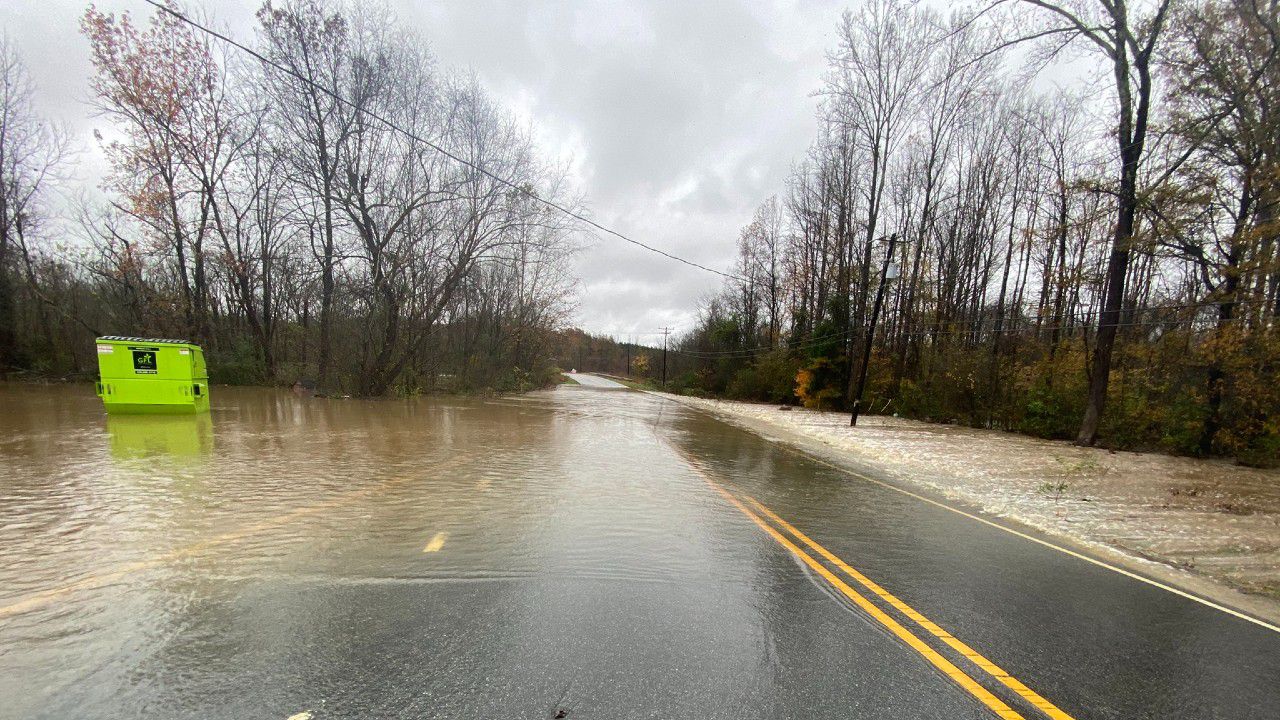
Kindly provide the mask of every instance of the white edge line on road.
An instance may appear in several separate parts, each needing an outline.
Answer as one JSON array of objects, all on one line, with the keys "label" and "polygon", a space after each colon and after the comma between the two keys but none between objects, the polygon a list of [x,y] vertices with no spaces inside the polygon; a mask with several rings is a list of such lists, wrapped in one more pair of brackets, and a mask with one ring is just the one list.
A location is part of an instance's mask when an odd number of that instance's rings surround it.
[{"label": "white edge line on road", "polygon": [[[1196,602],[1280,634],[1279,626],[1164,583],[1034,536],[881,480],[876,479],[826,460],[806,451],[800,450],[806,458],[838,471],[950,511],[1013,535],[1120,574]],[[651,394],[682,406],[707,413],[723,421],[722,417],[711,411],[681,402],[652,391],[645,391]]]},{"label": "white edge line on road", "polygon": [[1258,618],[1156,580],[1026,533],[913,492],[867,476],[806,453],[806,456],[823,465],[858,478],[896,491],[938,507],[948,510],[1019,537],[1156,587],[1250,622],[1280,634],[1280,627]]}]

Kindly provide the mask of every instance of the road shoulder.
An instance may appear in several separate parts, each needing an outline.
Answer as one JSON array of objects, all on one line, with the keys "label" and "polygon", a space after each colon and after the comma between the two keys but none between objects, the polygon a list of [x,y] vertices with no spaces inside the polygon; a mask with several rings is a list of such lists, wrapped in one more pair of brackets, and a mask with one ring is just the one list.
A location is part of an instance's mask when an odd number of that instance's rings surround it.
[{"label": "road shoulder", "polygon": [[999,432],[935,425],[891,418],[864,418],[856,431],[847,428],[847,415],[804,410],[780,411],[775,406],[651,393],[717,417],[852,474],[900,489],[1054,546],[1280,626],[1280,502],[1271,495],[1280,484],[1280,473],[1236,467],[1219,462],[1136,453],[1115,453]]}]

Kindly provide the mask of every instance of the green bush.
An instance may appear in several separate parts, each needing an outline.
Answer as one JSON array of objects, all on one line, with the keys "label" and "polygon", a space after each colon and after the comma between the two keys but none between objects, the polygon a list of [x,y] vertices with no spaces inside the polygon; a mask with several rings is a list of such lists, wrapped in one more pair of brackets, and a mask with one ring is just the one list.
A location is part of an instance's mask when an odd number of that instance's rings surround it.
[{"label": "green bush", "polygon": [[1275,468],[1280,467],[1280,428],[1273,427],[1268,432],[1255,436],[1250,444],[1240,449],[1237,453],[1237,459],[1239,463],[1250,467],[1267,468]]},{"label": "green bush", "polygon": [[268,377],[261,354],[256,346],[247,342],[239,342],[228,348],[210,348],[207,357],[207,365],[211,382],[216,384],[237,385],[266,385],[275,379]]},{"label": "green bush", "polygon": [[790,404],[795,402],[795,377],[800,365],[799,361],[793,358],[784,350],[776,350],[760,357],[754,362],[735,373],[729,382],[726,393],[730,398]]},{"label": "green bush", "polygon": [[1033,436],[1052,439],[1073,439],[1079,426],[1079,418],[1070,406],[1070,400],[1052,389],[1042,386],[1032,391],[1027,398],[1023,407],[1023,414],[1017,425],[1018,431]]},{"label": "green bush", "polygon": [[894,404],[896,412],[904,416],[934,422],[949,422],[954,421],[954,417],[947,409],[945,404],[946,400],[944,393],[938,392],[929,384],[918,384],[911,380],[904,380],[901,385],[898,396]]}]

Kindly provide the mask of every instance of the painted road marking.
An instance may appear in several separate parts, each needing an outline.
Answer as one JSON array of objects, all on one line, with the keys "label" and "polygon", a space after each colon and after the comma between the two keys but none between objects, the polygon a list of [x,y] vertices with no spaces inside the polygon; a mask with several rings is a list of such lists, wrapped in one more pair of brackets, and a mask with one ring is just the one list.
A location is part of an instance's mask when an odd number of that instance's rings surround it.
[{"label": "painted road marking", "polygon": [[1025,720],[1024,716],[1014,710],[955,665],[853,588],[756,514],[694,463],[687,462],[688,466],[704,479],[706,483],[770,536],[857,605],[865,612],[923,657],[949,678],[989,708],[999,717],[1005,720]]},{"label": "painted road marking", "polygon": [[[845,474],[883,487],[968,518],[1005,532],[1152,586],[1204,605],[1275,632],[1280,633],[1280,626],[1266,621],[1156,580],[1125,569],[1113,564],[1084,554],[1017,530],[881,480],[876,479],[825,460],[815,455],[782,442],[775,442],[780,448],[811,461]],[[646,393],[695,411],[701,412],[727,424],[734,424],[712,411],[680,402],[653,391],[643,391]],[[761,436],[758,432],[747,428],[748,432]]]},{"label": "painted road marking", "polygon": [[435,553],[442,549],[445,543],[449,533],[442,531],[436,533],[426,545],[422,552],[425,553]]},{"label": "painted road marking", "polygon": [[287,720],[310,720],[313,716],[310,711],[305,711],[294,714],[288,717]]},{"label": "painted road marking", "polygon": [[756,509],[870,591],[972,662],[989,675],[1011,689],[1053,720],[1075,720],[1071,716],[1032,690],[992,662],[852,567],[837,556],[796,528],[750,495],[742,494],[744,498]]},{"label": "painted road marking", "polygon": [[895,491],[1046,547],[1193,601],[1278,633],[1280,633],[1279,626],[1191,593],[1098,559],[1017,530],[927,497],[848,469],[796,449],[792,449],[793,453],[799,454],[809,460],[857,478]]},{"label": "painted road marking", "polygon": [[[79,591],[101,587],[129,574],[163,565],[171,561],[188,557],[217,546],[234,542],[280,526],[293,521],[351,502],[379,491],[403,484],[414,478],[399,477],[347,492],[321,503],[296,509],[184,547],[162,554],[150,559],[124,564],[109,571],[89,576],[72,584],[39,592],[7,605],[0,606],[0,620],[41,607],[62,597]],[[462,458],[456,458],[437,465],[436,470],[448,469],[462,463]]]}]

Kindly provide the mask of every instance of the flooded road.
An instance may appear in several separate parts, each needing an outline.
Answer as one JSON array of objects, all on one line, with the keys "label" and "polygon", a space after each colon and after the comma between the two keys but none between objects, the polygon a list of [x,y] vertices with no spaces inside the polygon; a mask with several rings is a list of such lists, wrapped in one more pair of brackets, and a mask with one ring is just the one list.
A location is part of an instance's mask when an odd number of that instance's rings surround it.
[{"label": "flooded road", "polygon": [[625,389],[627,386],[604,377],[591,374],[571,372],[564,375],[577,383],[584,386],[599,389]]},{"label": "flooded road", "polygon": [[91,387],[0,386],[0,718],[317,718],[882,718],[1264,718],[1280,704],[1280,635],[857,478],[696,412],[642,393],[568,386],[518,397],[389,401],[306,399],[278,390],[216,388],[206,417],[105,417]]}]

